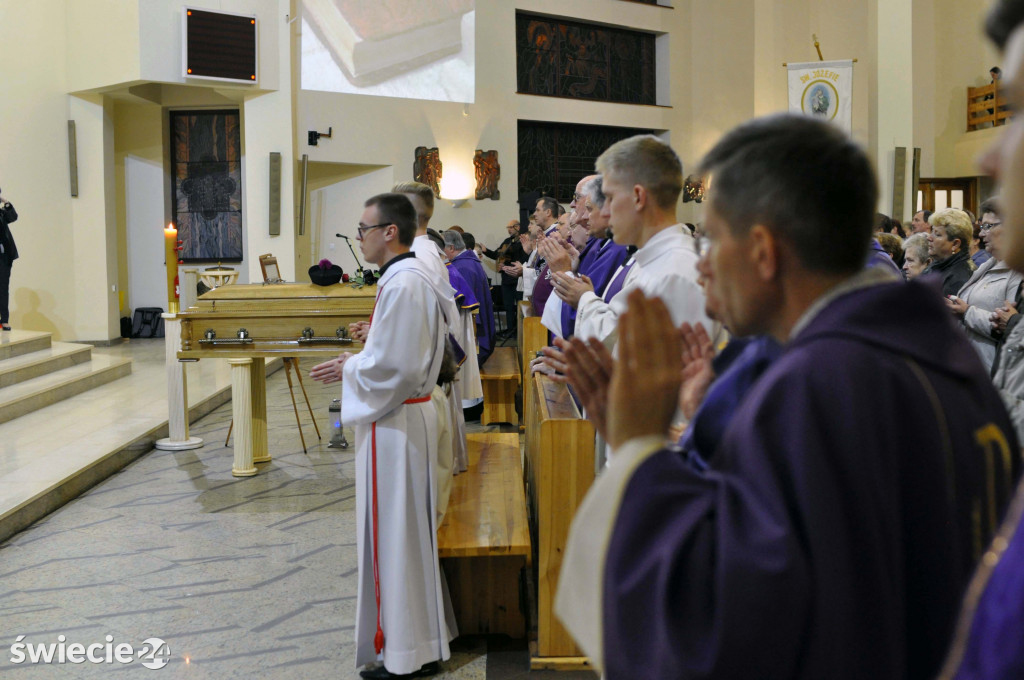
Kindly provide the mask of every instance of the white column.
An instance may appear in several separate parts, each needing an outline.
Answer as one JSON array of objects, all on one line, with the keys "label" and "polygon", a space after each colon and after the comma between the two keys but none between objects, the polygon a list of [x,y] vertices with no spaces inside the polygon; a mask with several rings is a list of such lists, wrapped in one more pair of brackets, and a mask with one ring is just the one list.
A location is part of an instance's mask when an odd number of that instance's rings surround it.
[{"label": "white column", "polygon": [[169,437],[156,441],[155,448],[162,450],[183,450],[199,448],[204,444],[201,438],[189,436],[188,422],[187,385],[185,367],[176,357],[181,345],[181,323],[175,314],[164,313],[162,317],[164,321],[165,341],[165,361],[167,380]]},{"label": "white column", "polygon": [[232,474],[237,477],[255,476],[257,472],[253,459],[252,379],[253,358],[240,358],[227,360],[231,367],[232,387],[232,401],[234,425],[234,456]]},{"label": "white column", "polygon": [[912,0],[873,0],[871,16],[874,21],[874,39],[871,44],[875,51],[874,82],[871,88],[871,113],[870,140],[876,160],[880,191],[878,211],[891,216],[893,203],[894,147],[906,147],[908,163],[904,185],[904,214],[894,216],[904,221],[912,215],[915,192],[911,190],[912,160],[914,143],[913,54],[913,31]]}]

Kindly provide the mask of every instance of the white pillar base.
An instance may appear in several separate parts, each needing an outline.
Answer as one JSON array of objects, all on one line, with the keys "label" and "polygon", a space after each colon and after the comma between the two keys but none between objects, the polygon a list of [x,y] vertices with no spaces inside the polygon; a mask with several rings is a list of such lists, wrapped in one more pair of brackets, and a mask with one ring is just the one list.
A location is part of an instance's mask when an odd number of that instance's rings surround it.
[{"label": "white pillar base", "polygon": [[179,450],[188,450],[202,447],[204,442],[202,438],[194,437],[190,437],[186,440],[182,441],[175,441],[170,438],[164,438],[156,441],[154,445],[156,449],[176,451]]}]

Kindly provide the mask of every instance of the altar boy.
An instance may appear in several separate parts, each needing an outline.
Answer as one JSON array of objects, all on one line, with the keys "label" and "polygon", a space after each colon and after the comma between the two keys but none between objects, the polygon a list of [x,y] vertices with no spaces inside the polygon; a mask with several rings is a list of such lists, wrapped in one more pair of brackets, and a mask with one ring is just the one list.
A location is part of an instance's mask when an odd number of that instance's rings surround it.
[{"label": "altar boy", "polygon": [[406,196],[390,193],[367,199],[357,234],[365,260],[380,267],[377,298],[362,353],[347,353],[312,368],[311,377],[326,383],[342,381],[342,420],[355,426],[356,446],[357,541],[359,572],[356,630],[356,665],[372,665],[359,673],[363,678],[388,678],[405,674],[432,675],[438,671],[438,660],[450,658],[449,642],[457,634],[446,613],[436,542],[436,478],[431,462],[437,454],[437,414],[430,398],[444,357],[447,328],[442,303],[452,293],[441,288],[436,276],[409,250],[416,230],[416,211]]}]

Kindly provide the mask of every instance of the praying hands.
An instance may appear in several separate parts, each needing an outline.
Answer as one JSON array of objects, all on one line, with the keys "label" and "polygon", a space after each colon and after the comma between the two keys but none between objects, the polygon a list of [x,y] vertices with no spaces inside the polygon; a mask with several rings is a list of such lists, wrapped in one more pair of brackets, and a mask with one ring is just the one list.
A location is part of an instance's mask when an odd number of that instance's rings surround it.
[{"label": "praying hands", "polygon": [[555,294],[564,302],[575,308],[577,307],[580,299],[586,291],[594,292],[594,287],[590,278],[585,275],[575,278],[565,273],[553,271],[551,278]]},{"label": "praying hands", "polygon": [[327,384],[338,382],[342,381],[344,365],[353,354],[349,352],[344,352],[336,358],[319,364],[313,367],[310,371],[310,377],[314,380]]}]

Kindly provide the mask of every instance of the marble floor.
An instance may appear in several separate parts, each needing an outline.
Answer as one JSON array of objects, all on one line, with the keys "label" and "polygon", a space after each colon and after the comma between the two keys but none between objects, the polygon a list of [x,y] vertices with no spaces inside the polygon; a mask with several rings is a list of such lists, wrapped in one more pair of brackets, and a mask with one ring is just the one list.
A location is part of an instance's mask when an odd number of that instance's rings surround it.
[{"label": "marble floor", "polygon": [[[204,678],[356,678],[353,641],[356,570],[353,452],[326,447],[331,433],[327,406],[338,390],[305,381],[324,440],[318,441],[300,397],[300,412],[309,453],[303,454],[283,370],[267,378],[269,445],[274,458],[254,478],[231,477],[231,450],[223,445],[231,417],[229,402],[193,423],[191,432],[207,442],[201,449],[177,452],[153,450],[0,546],[0,678],[89,678],[107,675],[146,674],[162,653],[124,663],[15,663],[14,643],[55,645],[63,635],[66,644],[131,644],[137,653],[154,637],[167,643],[166,676]],[[166,418],[161,341],[133,342],[112,350],[132,355],[134,386],[101,403],[99,395],[81,404],[58,403],[67,424],[42,417],[22,424],[20,419],[0,426],[0,487],[25,467],[4,459],[30,459],[37,474],[52,466],[59,476],[59,460],[84,440],[95,441],[114,434],[124,421],[140,420],[139,426],[158,427],[150,418]],[[455,640],[452,658],[444,664],[440,678],[595,678],[591,673],[529,672],[525,643],[496,636]],[[188,370],[191,402],[205,381],[212,392],[229,382],[225,362],[203,361]],[[305,374],[313,362],[301,363]]]}]

